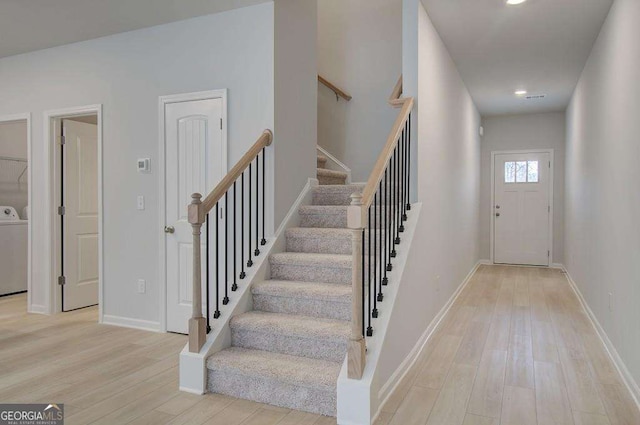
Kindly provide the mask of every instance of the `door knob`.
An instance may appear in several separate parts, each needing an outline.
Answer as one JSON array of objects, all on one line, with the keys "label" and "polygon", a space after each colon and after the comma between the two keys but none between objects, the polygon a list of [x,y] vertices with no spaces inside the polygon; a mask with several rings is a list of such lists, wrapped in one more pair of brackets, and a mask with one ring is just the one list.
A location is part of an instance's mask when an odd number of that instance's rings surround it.
[{"label": "door knob", "polygon": [[175,228],[172,226],[165,226],[164,228],[164,232],[166,233],[173,234],[175,232]]},{"label": "door knob", "polygon": [[496,205],[495,207],[496,209],[500,209],[500,205]]},{"label": "door knob", "polygon": [[497,213],[495,214],[497,218],[498,217],[500,216],[500,213]]}]

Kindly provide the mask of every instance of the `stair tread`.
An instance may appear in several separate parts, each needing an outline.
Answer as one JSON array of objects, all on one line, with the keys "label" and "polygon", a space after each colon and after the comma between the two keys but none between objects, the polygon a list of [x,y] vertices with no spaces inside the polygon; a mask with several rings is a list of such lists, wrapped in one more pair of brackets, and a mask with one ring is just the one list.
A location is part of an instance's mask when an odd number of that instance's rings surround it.
[{"label": "stair tread", "polygon": [[294,264],[306,266],[311,266],[315,265],[319,266],[352,267],[352,255],[334,254],[308,253],[290,252],[274,253],[270,257],[270,262],[273,264]]},{"label": "stair tread", "polygon": [[339,285],[328,283],[292,281],[277,280],[266,280],[252,285],[252,293],[255,295],[265,295],[281,297],[319,300],[346,303],[351,303],[352,287],[345,285]]},{"label": "stair tread", "polygon": [[317,185],[311,190],[315,193],[329,194],[351,192],[351,193],[358,192],[364,190],[366,184],[362,183],[353,183],[355,184],[335,185]]},{"label": "stair tread", "polygon": [[348,209],[348,205],[305,205],[299,207],[299,213],[302,214],[346,214]]},{"label": "stair tread", "polygon": [[321,162],[325,162],[329,159],[327,157],[321,154],[317,154],[317,159]]},{"label": "stair tread", "polygon": [[327,169],[322,168],[318,168],[317,171],[317,175],[320,176],[328,177],[343,178],[347,178],[348,174],[345,172]]},{"label": "stair tread", "polygon": [[336,383],[342,365],[341,363],[265,351],[238,347],[231,347],[210,356],[207,362],[207,369],[240,374],[251,377],[259,377],[304,387],[310,387],[332,392],[336,392]]},{"label": "stair tread", "polygon": [[287,314],[256,311],[251,311],[233,317],[230,322],[230,327],[234,330],[239,330],[260,331],[271,334],[276,334],[314,340],[325,339],[348,339],[350,332],[350,322],[338,320]]},{"label": "stair tread", "polygon": [[304,227],[295,227],[287,229],[285,233],[287,237],[321,238],[331,238],[350,239],[352,236],[352,230],[343,228],[326,228]]}]

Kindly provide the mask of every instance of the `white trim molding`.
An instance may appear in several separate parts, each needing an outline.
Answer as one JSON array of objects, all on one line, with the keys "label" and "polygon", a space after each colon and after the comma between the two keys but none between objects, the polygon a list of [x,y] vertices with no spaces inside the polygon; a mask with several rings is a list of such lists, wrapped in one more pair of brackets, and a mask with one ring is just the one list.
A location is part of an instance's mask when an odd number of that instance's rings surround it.
[{"label": "white trim molding", "polygon": [[[102,104],[90,105],[52,110],[43,111],[43,132],[45,144],[45,165],[44,176],[47,195],[45,211],[45,267],[47,278],[45,285],[45,299],[49,314],[54,314],[62,311],[61,300],[59,294],[56,276],[58,272],[59,266],[56,260],[59,249],[57,244],[55,218],[56,214],[56,196],[53,189],[56,182],[54,173],[57,162],[55,158],[55,131],[57,123],[62,119],[88,115],[97,115],[98,157],[98,260],[99,265],[98,282],[98,300],[99,308],[98,320],[101,324],[103,320],[104,280],[104,214],[103,191],[103,123]],[[30,219],[34,216],[33,210]]]},{"label": "white trim molding", "polygon": [[327,158],[334,166],[329,169],[346,172],[347,174],[346,184],[352,183],[352,170],[325,149],[318,145],[316,147],[318,152]]},{"label": "white trim molding", "polygon": [[160,326],[159,322],[150,321],[130,318],[112,315],[103,315],[101,324],[110,325],[155,332],[160,332]]},{"label": "white trim molding", "polygon": [[46,307],[32,304],[32,251],[33,247],[32,240],[32,231],[33,213],[31,208],[32,204],[33,171],[33,150],[32,141],[31,118],[31,113],[22,113],[16,114],[0,116],[0,123],[20,121],[26,121],[27,131],[27,177],[28,181],[27,194],[27,202],[30,216],[27,225],[27,311],[33,313],[46,314]]},{"label": "white trim molding", "polygon": [[563,270],[572,289],[578,298],[583,308],[587,314],[599,338],[604,346],[608,356],[611,360],[634,401],[638,410],[640,410],[640,387],[633,377],[625,364],[602,326],[584,298],[579,288],[565,267],[559,267]]},{"label": "white trim molding", "polygon": [[228,152],[227,89],[203,91],[160,96],[158,100],[158,138],[159,148],[158,173],[159,185],[158,208],[160,226],[158,230],[158,240],[159,268],[158,272],[159,280],[160,330],[165,333],[167,329],[167,290],[166,267],[166,235],[162,229],[166,224],[166,150],[165,141],[166,105],[174,103],[214,99],[222,99],[222,134],[221,138],[222,176],[228,172]]},{"label": "white trim molding", "polygon": [[549,192],[549,204],[550,210],[548,220],[549,224],[548,237],[548,245],[549,255],[547,267],[552,267],[554,255],[553,248],[553,228],[554,206],[554,168],[555,164],[554,153],[554,149],[527,149],[523,150],[513,150],[491,151],[491,187],[490,218],[490,260],[491,264],[495,264],[494,250],[495,240],[495,232],[494,234],[495,222],[494,208],[495,202],[495,161],[496,155],[511,154],[548,153],[550,157]]}]

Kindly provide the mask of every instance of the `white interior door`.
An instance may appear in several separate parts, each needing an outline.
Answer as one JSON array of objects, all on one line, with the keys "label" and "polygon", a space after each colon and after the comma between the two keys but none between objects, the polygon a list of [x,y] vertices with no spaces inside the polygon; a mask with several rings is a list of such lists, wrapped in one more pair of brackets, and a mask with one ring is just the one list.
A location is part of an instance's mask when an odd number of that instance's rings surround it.
[{"label": "white interior door", "polygon": [[65,143],[62,149],[62,197],[65,210],[62,220],[62,261],[65,280],[62,291],[62,310],[66,311],[98,304],[99,257],[98,246],[98,134],[96,125],[68,120],[63,120],[62,125]]},{"label": "white interior door", "polygon": [[524,153],[520,154],[495,154],[494,165],[494,202],[493,209],[494,231],[494,262],[504,264],[537,265],[549,266],[550,257],[550,238],[549,234],[551,209],[550,204],[550,153]]},{"label": "white interior door", "polygon": [[[188,320],[191,316],[192,302],[192,269],[193,265],[192,228],[188,221],[187,207],[192,201],[191,195],[196,192],[206,196],[224,176],[226,170],[221,125],[223,104],[221,98],[171,103],[165,104],[165,149],[166,227],[165,231],[166,245],[167,313],[167,330],[173,332],[188,333]],[[203,257],[202,272],[203,316],[206,308],[206,262]],[[203,226],[201,253],[205,256],[206,227]],[[210,233],[214,227],[215,212],[210,217]]]}]

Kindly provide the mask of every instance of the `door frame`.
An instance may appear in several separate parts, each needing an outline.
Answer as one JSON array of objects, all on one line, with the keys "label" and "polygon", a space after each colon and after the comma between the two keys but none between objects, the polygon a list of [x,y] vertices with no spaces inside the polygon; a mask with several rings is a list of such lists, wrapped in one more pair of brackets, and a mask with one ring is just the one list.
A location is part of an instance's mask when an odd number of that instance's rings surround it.
[{"label": "door frame", "polygon": [[27,225],[27,308],[28,312],[37,313],[43,313],[39,305],[37,309],[32,306],[32,232],[33,210],[31,209],[32,203],[32,189],[33,185],[32,172],[32,157],[33,153],[31,125],[31,112],[0,116],[0,123],[5,123],[19,121],[26,121],[27,131],[27,168],[28,187],[27,200],[30,215]]},{"label": "door frame", "polygon": [[227,105],[227,89],[204,91],[160,96],[158,104],[158,144],[158,161],[159,195],[158,199],[159,225],[159,267],[158,274],[159,278],[160,332],[167,332],[167,288],[166,267],[167,263],[166,254],[166,240],[164,229],[166,222],[166,183],[165,179],[166,165],[165,125],[166,123],[165,108],[167,104],[193,101],[215,99],[222,99],[222,137],[220,153],[222,159],[222,173],[226,174],[228,170]]},{"label": "door frame", "polygon": [[102,104],[91,105],[44,111],[43,116],[43,133],[46,144],[45,155],[45,188],[47,188],[47,198],[45,214],[46,218],[45,232],[46,236],[45,246],[47,250],[45,257],[47,262],[48,281],[46,298],[51,312],[55,314],[62,312],[62,298],[58,289],[57,278],[60,271],[60,228],[57,211],[58,193],[58,186],[59,180],[55,175],[59,165],[59,159],[56,154],[56,136],[61,120],[80,116],[97,115],[98,170],[98,301],[98,323],[103,323],[104,275],[104,241],[103,237],[104,215],[103,192],[103,135]]},{"label": "door frame", "polygon": [[554,149],[525,149],[523,150],[511,150],[491,151],[491,202],[489,207],[490,213],[490,260],[491,264],[495,264],[495,257],[494,253],[495,241],[495,217],[494,213],[495,197],[495,163],[497,155],[510,154],[533,154],[548,153],[550,158],[549,189],[549,200],[550,212],[548,217],[549,225],[548,243],[549,255],[549,259],[548,268],[554,264],[553,259],[553,228],[554,206]]}]

